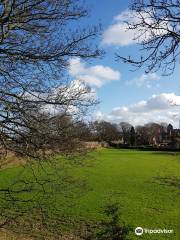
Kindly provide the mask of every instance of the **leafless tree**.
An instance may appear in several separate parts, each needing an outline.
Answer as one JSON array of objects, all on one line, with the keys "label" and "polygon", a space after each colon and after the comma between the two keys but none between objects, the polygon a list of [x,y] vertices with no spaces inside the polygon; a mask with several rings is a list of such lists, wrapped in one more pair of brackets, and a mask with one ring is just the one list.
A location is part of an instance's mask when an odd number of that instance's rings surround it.
[{"label": "leafless tree", "polygon": [[[90,88],[78,82],[73,82],[69,80],[67,74],[69,58],[78,56],[84,58],[98,57],[101,53],[92,41],[96,37],[99,30],[97,27],[86,27],[80,28],[79,20],[89,14],[81,4],[79,0],[4,0],[0,2],[0,143],[2,151],[5,149],[13,151],[33,157],[42,151],[47,144],[47,139],[53,135],[48,131],[56,113],[60,113],[62,120],[66,116],[71,116],[71,121],[77,120],[88,108],[96,103]],[[64,148],[59,150],[66,151],[69,145],[64,143]],[[63,142],[68,141],[66,137]]]},{"label": "leafless tree", "polygon": [[132,125],[127,122],[122,122],[118,125],[120,126],[123,137],[123,140],[124,144],[130,144],[130,133]]},{"label": "leafless tree", "polygon": [[120,132],[118,130],[116,125],[106,121],[96,121],[92,123],[92,128],[91,130],[94,134],[94,140],[101,142],[103,141],[109,143],[107,144],[111,144],[114,141],[118,141],[120,138]]},{"label": "leafless tree", "polygon": [[158,124],[159,123],[155,123],[151,122],[153,123],[148,123],[143,126],[138,126],[136,127],[137,139],[137,144],[140,145],[156,145],[162,142],[164,129],[163,129],[162,125]]},{"label": "leafless tree", "polygon": [[127,23],[127,31],[134,31],[134,39],[140,44],[142,54],[139,59],[135,59],[133,56],[125,57],[118,55],[118,59],[122,59],[126,63],[128,63],[138,68],[145,66],[147,73],[153,71],[157,71],[161,68],[163,75],[172,74],[175,68],[179,63],[180,57],[179,59],[180,27],[180,0],[134,0],[131,5],[130,9],[131,13],[131,16],[133,20]]},{"label": "leafless tree", "polygon": [[[89,14],[79,0],[2,0],[0,4],[0,144],[1,156],[7,152],[12,152],[35,158],[36,161],[29,161],[13,175],[9,177],[9,182],[4,181],[0,188],[0,228],[8,228],[13,231],[33,235],[33,231],[38,231],[37,239],[44,239],[50,235],[50,239],[60,239],[62,222],[63,218],[60,214],[60,209],[56,209],[56,197],[64,190],[67,197],[73,195],[72,188],[67,192],[73,182],[80,188],[83,181],[79,183],[76,179],[72,179],[67,175],[63,165],[54,159],[47,157],[45,162],[43,157],[56,152],[69,153],[79,151],[81,140],[81,134],[77,131],[78,125],[91,106],[97,103],[90,88],[81,82],[70,79],[68,75],[68,67],[69,59],[77,56],[85,59],[97,57],[102,53],[92,41],[98,34],[100,28],[87,26],[81,20]],[[2,180],[4,175],[0,174]]]}]

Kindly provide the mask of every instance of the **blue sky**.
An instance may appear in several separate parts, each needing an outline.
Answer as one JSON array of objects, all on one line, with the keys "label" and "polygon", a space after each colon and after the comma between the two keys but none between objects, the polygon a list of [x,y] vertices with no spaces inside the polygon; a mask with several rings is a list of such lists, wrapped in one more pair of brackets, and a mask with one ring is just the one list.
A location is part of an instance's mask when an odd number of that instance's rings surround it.
[{"label": "blue sky", "polygon": [[101,22],[103,30],[102,36],[96,42],[104,49],[106,53],[102,59],[95,59],[90,62],[84,62],[80,59],[72,59],[71,63],[73,64],[70,74],[76,79],[84,80],[88,84],[95,90],[100,102],[95,113],[94,112],[95,118],[114,122],[127,121],[134,125],[143,124],[150,121],[163,122],[169,122],[177,126],[180,118],[180,80],[179,82],[180,71],[177,67],[173,75],[166,77],[157,72],[157,73],[144,74],[144,69],[141,69],[134,72],[132,66],[119,62],[115,61],[115,53],[117,52],[124,56],[136,56],[138,53],[138,47],[130,38],[123,30],[122,19],[123,13],[128,10],[129,1],[111,0],[102,1],[92,0],[88,0],[87,3],[91,10],[91,15],[86,21],[87,24],[92,25]]}]

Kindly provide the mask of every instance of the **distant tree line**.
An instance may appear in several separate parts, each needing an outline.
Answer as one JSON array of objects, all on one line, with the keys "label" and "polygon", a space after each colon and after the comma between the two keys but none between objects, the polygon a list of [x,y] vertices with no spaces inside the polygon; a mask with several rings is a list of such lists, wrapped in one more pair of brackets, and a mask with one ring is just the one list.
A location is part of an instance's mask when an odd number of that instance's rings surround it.
[{"label": "distant tree line", "polygon": [[87,124],[84,123],[84,132],[82,127],[81,132],[85,133],[84,138],[85,141],[92,141],[105,142],[111,146],[117,144],[120,146],[127,146],[131,147],[140,146],[148,146],[168,147],[179,147],[180,143],[180,129],[174,129],[172,125],[164,123],[159,124],[154,122],[145,124],[146,125],[140,126],[140,125],[135,127],[127,122],[121,122],[118,124],[111,123],[106,121],[97,121]]}]

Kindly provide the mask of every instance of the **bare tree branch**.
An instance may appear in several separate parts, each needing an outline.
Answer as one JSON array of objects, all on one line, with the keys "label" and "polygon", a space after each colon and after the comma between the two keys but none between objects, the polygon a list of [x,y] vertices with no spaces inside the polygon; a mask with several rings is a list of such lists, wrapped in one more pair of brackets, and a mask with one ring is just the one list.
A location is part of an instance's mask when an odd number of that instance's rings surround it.
[{"label": "bare tree branch", "polygon": [[150,0],[146,1],[142,0],[134,0],[131,5],[130,10],[132,14],[136,20],[133,22],[127,23],[127,30],[135,32],[135,39],[141,47],[142,54],[139,59],[136,60],[133,56],[127,57],[120,56],[118,53],[117,59],[121,59],[126,63],[130,64],[138,68],[145,67],[147,73],[161,69],[164,75],[172,74],[175,68],[179,63],[180,57],[179,59],[180,51],[179,53],[180,33],[180,0]]},{"label": "bare tree branch", "polygon": [[[88,13],[78,0],[74,1],[70,0],[5,0],[0,2],[0,112],[0,144],[5,148],[12,151],[32,157],[44,154],[50,150],[55,150],[55,145],[57,151],[66,152],[76,148],[69,146],[74,142],[78,142],[78,135],[74,136],[70,131],[84,114],[90,106],[96,104],[96,100],[91,97],[92,93],[90,88],[84,85],[69,81],[67,72],[69,59],[75,56],[86,58],[98,57],[101,53],[92,41],[98,35],[99,27],[87,27],[79,28],[78,20],[88,15]],[[58,121],[55,121],[55,116],[58,112]],[[52,135],[52,124],[54,128]],[[55,127],[55,122],[59,125]]]}]

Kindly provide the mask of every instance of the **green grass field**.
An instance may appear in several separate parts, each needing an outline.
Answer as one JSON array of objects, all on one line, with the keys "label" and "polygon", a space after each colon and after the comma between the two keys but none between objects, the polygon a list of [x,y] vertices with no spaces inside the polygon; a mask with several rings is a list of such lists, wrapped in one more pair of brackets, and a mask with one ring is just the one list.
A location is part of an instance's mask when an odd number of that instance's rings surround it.
[{"label": "green grass field", "polygon": [[[0,188],[6,188],[11,185],[11,189],[14,191],[15,203],[11,205],[10,196],[6,194],[6,199],[1,199],[1,215],[18,216],[19,212],[23,212],[19,218],[19,222],[23,223],[27,233],[30,226],[26,224],[26,220],[36,218],[38,206],[41,206],[41,211],[45,211],[49,219],[53,219],[58,218],[60,221],[60,216],[68,218],[70,222],[78,222],[82,221],[97,222],[106,218],[103,212],[104,207],[108,204],[117,203],[120,209],[120,218],[126,225],[130,225],[134,228],[139,226],[145,228],[154,229],[163,228],[175,230],[173,234],[144,234],[138,238],[132,231],[129,235],[129,239],[163,239],[180,240],[180,155],[171,153],[150,152],[123,150],[103,149],[90,153],[85,159],[76,161],[68,160],[64,160],[59,157],[53,163],[34,164],[30,167],[16,167],[0,171]],[[33,182],[36,176],[37,178],[38,184]],[[51,231],[50,222],[48,226]],[[25,191],[21,192],[22,188]]]}]

